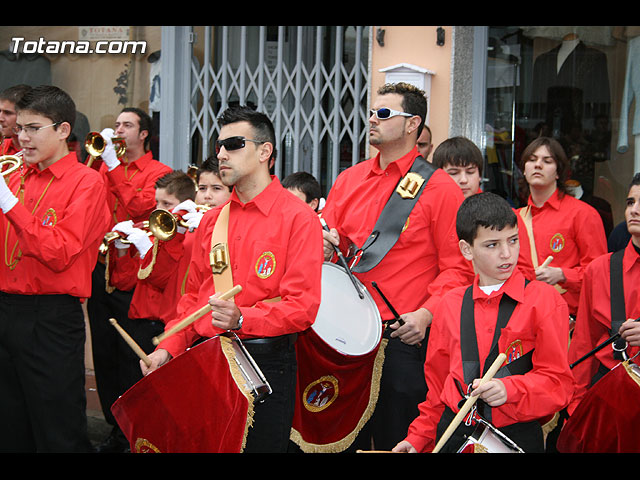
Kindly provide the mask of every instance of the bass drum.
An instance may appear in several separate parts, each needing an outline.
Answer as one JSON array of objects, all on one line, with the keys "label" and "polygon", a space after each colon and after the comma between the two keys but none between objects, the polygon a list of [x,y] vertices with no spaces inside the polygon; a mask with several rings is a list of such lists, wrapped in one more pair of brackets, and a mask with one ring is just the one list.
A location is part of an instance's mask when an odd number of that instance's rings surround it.
[{"label": "bass drum", "polygon": [[314,323],[311,327],[317,335],[333,349],[344,355],[353,356],[365,355],[373,351],[379,344],[382,334],[382,323],[380,314],[376,304],[371,295],[362,283],[355,279],[358,286],[364,295],[364,299],[360,297],[349,275],[343,267],[326,261],[322,268],[322,284],[321,303]]}]

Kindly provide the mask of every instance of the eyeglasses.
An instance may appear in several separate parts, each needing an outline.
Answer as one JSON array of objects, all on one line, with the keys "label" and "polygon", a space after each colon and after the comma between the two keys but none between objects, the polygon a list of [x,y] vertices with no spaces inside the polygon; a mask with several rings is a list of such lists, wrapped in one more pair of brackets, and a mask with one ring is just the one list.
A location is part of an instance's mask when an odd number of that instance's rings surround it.
[{"label": "eyeglasses", "polygon": [[415,115],[408,113],[398,111],[384,107],[376,110],[374,109],[370,109],[370,116],[375,115],[377,119],[384,120],[396,116],[412,117]]},{"label": "eyeglasses", "polygon": [[237,150],[245,147],[247,141],[259,144],[265,143],[265,141],[259,141],[250,139],[240,136],[234,136],[221,140],[216,140],[215,145],[215,150],[218,155],[223,146],[227,151]]},{"label": "eyeglasses", "polygon": [[62,122],[57,122],[52,124],[44,126],[23,126],[17,125],[12,128],[12,130],[16,135],[21,133],[23,131],[28,135],[32,135],[42,129],[58,125]]}]

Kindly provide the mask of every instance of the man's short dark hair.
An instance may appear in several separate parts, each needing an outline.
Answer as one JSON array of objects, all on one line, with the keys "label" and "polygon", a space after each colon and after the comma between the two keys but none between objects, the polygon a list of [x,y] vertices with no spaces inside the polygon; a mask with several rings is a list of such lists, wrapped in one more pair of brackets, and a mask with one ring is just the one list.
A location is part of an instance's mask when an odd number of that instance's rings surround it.
[{"label": "man's short dark hair", "polygon": [[153,132],[153,122],[150,116],[143,110],[139,108],[133,107],[126,107],[121,110],[121,113],[128,112],[135,113],[139,120],[139,132],[146,131],[148,132],[143,144],[145,152],[146,150],[148,152]]},{"label": "man's short dark hair", "polygon": [[222,126],[243,121],[249,123],[252,127],[254,131],[254,140],[272,144],[272,152],[271,159],[275,160],[276,156],[276,151],[275,130],[271,121],[267,115],[257,111],[253,108],[248,106],[233,106],[228,108],[219,116],[218,121],[219,125]]},{"label": "man's short dark hair", "polygon": [[[70,125],[70,132],[72,131],[76,117],[76,107],[72,98],[64,91],[57,87],[49,85],[41,85],[26,91],[16,105],[16,111],[28,111],[49,118],[54,124],[59,124],[65,122]],[[57,125],[53,128],[57,129]]]},{"label": "man's short dark hair", "polygon": [[24,84],[20,84],[9,87],[1,92],[0,93],[0,100],[9,101],[16,105],[24,95],[26,93],[32,89],[32,87],[28,85]]},{"label": "man's short dark hair", "polygon": [[465,167],[469,165],[475,165],[478,169],[480,176],[482,174],[484,158],[479,148],[470,140],[461,136],[450,138],[444,141],[434,150],[433,157],[433,164],[438,168],[443,168],[447,165],[461,167]]},{"label": "man's short dark hair", "polygon": [[506,226],[512,227],[517,226],[517,218],[515,212],[507,201],[498,195],[490,192],[483,192],[468,197],[463,201],[458,210],[456,220],[456,231],[459,239],[464,240],[471,245],[475,239],[479,228],[484,227],[499,231],[503,230]]},{"label": "man's short dark hair", "polygon": [[298,189],[304,194],[306,203],[310,203],[312,200],[321,198],[322,194],[320,185],[314,176],[307,172],[300,171],[291,174],[284,178],[282,182],[282,187],[289,189]]},{"label": "man's short dark hair", "polygon": [[411,84],[402,82],[396,83],[388,83],[381,86],[377,91],[378,95],[397,94],[403,96],[402,105],[403,111],[410,114],[419,116],[421,119],[418,129],[416,130],[418,138],[421,133],[426,120],[427,110],[428,109],[426,96],[424,91]]}]

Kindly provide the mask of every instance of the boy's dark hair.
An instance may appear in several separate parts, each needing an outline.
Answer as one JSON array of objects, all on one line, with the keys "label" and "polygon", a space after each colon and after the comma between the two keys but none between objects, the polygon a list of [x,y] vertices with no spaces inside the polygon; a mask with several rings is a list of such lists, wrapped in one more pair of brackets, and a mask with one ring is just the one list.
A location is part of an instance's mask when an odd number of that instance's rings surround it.
[{"label": "boy's dark hair", "polygon": [[222,126],[243,121],[248,122],[252,127],[254,131],[254,140],[266,143],[271,143],[273,148],[270,159],[275,161],[276,155],[275,129],[271,121],[268,116],[248,106],[233,106],[228,108],[219,116],[218,121],[219,125]]},{"label": "boy's dark hair", "polygon": [[32,88],[25,92],[16,104],[16,111],[28,111],[48,118],[57,125],[51,128],[57,129],[58,124],[67,122],[70,126],[70,132],[72,132],[76,117],[76,107],[74,102],[70,96],[64,91],[57,87],[49,85],[43,85]]},{"label": "boy's dark hair", "polygon": [[284,178],[282,182],[282,187],[289,189],[297,189],[304,193],[306,202],[309,203],[314,199],[320,199],[322,195],[320,185],[314,176],[304,171],[300,171],[291,174]]},{"label": "boy's dark hair", "polygon": [[443,168],[448,164],[459,167],[465,167],[469,165],[475,165],[478,169],[479,174],[482,175],[483,165],[484,159],[481,151],[472,141],[462,136],[450,138],[444,141],[434,150],[433,157],[433,164],[438,168]]},{"label": "boy's dark hair", "polygon": [[32,89],[32,87],[28,85],[24,84],[19,84],[7,88],[0,93],[0,100],[11,101],[15,106],[26,93]]},{"label": "boy's dark hair", "polygon": [[471,245],[476,238],[479,227],[484,227],[500,231],[507,226],[513,227],[517,225],[517,218],[515,213],[509,203],[503,198],[496,194],[489,192],[482,192],[466,198],[461,204],[457,213],[456,222],[456,231],[459,239],[464,240]]},{"label": "boy's dark hair", "polygon": [[145,131],[149,132],[145,138],[143,146],[145,151],[148,151],[150,144],[153,132],[153,122],[150,116],[146,112],[139,108],[133,107],[126,107],[121,110],[121,113],[130,112],[136,114],[139,120],[139,132]]},{"label": "boy's dark hair", "polygon": [[403,111],[410,114],[420,116],[421,121],[416,131],[418,138],[421,133],[426,120],[427,111],[428,109],[426,96],[424,91],[411,84],[402,82],[396,83],[388,83],[381,86],[377,91],[377,95],[398,94],[403,97],[402,104]]},{"label": "boy's dark hair", "polygon": [[628,191],[629,190],[634,186],[636,186],[640,185],[640,172],[639,172],[635,174],[634,175],[629,185]]},{"label": "boy's dark hair", "polygon": [[196,192],[192,178],[182,171],[180,170],[173,170],[158,179],[155,184],[155,189],[165,189],[169,195],[173,195],[181,202],[189,199],[194,200]]},{"label": "boy's dark hair", "polygon": [[[219,165],[219,161],[215,155],[214,156],[208,157],[197,170],[196,179],[196,183],[199,183],[201,173],[206,172],[212,173],[220,179]],[[229,191],[231,192],[233,187],[232,186],[228,186]]]},{"label": "boy's dark hair", "polygon": [[[556,164],[558,178],[556,181],[557,188],[562,196],[566,191],[566,187],[565,183],[568,177],[570,165],[564,149],[560,143],[552,137],[541,137],[534,139],[529,145],[528,143],[521,156],[518,167],[524,172],[524,165],[537,149],[542,146],[546,146],[554,159]],[[522,184],[524,191],[528,196],[529,189],[527,181],[523,181]]]}]

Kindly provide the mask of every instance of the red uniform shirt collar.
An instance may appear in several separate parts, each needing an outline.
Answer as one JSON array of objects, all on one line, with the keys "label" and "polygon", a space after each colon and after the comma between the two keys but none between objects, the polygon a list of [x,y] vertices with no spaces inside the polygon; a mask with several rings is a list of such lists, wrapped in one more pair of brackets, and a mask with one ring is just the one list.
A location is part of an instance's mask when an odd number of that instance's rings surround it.
[{"label": "red uniform shirt collar", "polygon": [[37,166],[27,166],[26,174],[32,171],[37,174],[39,174],[48,170],[54,177],[58,178],[62,177],[67,170],[76,163],[78,163],[77,156],[75,152],[70,152],[70,153],[61,158],[48,167],[42,171],[39,170]]},{"label": "red uniform shirt collar", "polygon": [[539,209],[544,208],[547,204],[556,210],[559,210],[560,208],[561,199],[559,190],[556,188],[552,195],[545,202],[542,207],[536,207],[532,201],[531,196],[529,196],[528,201],[528,205],[532,207],[532,209]]},{"label": "red uniform shirt collar", "polygon": [[473,285],[473,297],[474,301],[478,299],[484,299],[496,297],[506,294],[511,298],[521,304],[524,300],[525,278],[518,268],[516,268],[511,276],[504,283],[499,290],[495,291],[488,295],[483,292],[479,287],[479,276],[476,274]]},{"label": "red uniform shirt collar", "polygon": [[402,178],[409,170],[413,164],[414,159],[418,156],[417,146],[413,148],[413,149],[403,156],[389,164],[386,169],[382,169],[380,165],[380,151],[374,158],[369,175],[382,175],[390,169],[393,169],[399,172]]},{"label": "red uniform shirt collar", "polygon": [[254,205],[263,215],[268,216],[270,211],[283,188],[278,178],[272,175],[271,177],[271,181],[267,187],[254,198],[247,203],[243,203],[238,197],[234,188],[231,194],[230,201],[231,201],[237,204],[242,208],[246,208]]},{"label": "red uniform shirt collar", "polygon": [[153,159],[151,151],[149,151],[137,159],[128,163],[129,166],[135,165],[139,170],[144,170],[144,169],[152,160]]},{"label": "red uniform shirt collar", "polygon": [[623,256],[623,271],[626,272],[630,271],[636,264],[640,265],[640,256],[637,252],[635,248],[631,239],[630,239],[626,248],[625,247],[625,252]]}]

